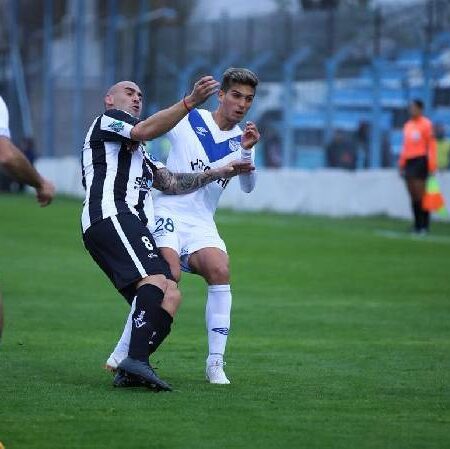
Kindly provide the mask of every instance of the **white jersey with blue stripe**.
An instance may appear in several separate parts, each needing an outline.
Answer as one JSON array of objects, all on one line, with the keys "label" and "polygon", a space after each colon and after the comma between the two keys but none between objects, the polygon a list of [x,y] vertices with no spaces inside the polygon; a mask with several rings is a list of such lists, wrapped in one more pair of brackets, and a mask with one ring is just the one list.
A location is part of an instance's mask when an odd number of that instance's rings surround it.
[{"label": "white jersey with blue stripe", "polygon": [[[165,166],[172,172],[197,173],[222,166],[234,160],[241,158],[241,149],[240,140],[242,132],[241,128],[236,124],[233,129],[225,131],[220,129],[213,119],[211,112],[203,109],[194,109],[173,128],[166,134],[171,143],[171,149]],[[165,195],[158,192],[154,197],[155,215],[174,215],[186,222],[195,222],[214,223],[213,218],[221,195],[230,181],[229,179],[220,179],[205,186],[192,193],[181,195]],[[252,150],[252,158],[254,161],[254,150]]]}]

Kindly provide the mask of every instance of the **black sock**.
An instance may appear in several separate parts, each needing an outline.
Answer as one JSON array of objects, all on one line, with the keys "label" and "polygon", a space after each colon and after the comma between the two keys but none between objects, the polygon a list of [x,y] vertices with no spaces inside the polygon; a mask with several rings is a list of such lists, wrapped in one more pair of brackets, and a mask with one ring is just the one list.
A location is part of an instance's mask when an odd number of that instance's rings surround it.
[{"label": "black sock", "polygon": [[150,354],[154,353],[169,334],[171,330],[171,326],[173,319],[171,315],[164,309],[161,306],[158,311],[156,312],[157,316],[157,332],[151,340],[150,349]]},{"label": "black sock", "polygon": [[422,220],[423,222],[422,216],[422,212],[421,203],[416,201],[412,201],[412,206],[414,217],[414,227],[416,231],[420,230],[422,227]]},{"label": "black sock", "polygon": [[427,230],[427,231],[429,230],[430,220],[430,214],[428,211],[424,210],[422,212],[422,219],[423,229]]},{"label": "black sock", "polygon": [[139,360],[147,362],[150,352],[151,345],[149,343],[154,340],[159,333],[159,325],[161,305],[164,295],[163,291],[159,288],[150,284],[143,284],[137,291],[135,311],[132,316],[132,323],[129,353],[129,357]]}]

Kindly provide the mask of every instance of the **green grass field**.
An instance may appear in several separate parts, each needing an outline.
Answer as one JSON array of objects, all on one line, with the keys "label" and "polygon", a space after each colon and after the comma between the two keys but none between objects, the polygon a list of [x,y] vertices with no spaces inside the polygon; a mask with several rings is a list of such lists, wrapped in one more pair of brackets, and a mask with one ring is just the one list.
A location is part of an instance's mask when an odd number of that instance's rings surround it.
[{"label": "green grass field", "polygon": [[58,198],[50,208],[40,210],[31,197],[1,196],[0,201],[0,280],[6,318],[4,334],[0,349],[0,438],[6,449],[58,448],[251,449],[287,448],[324,449],[409,448],[444,449],[450,447],[450,224],[435,224],[432,237],[417,240],[406,235],[407,222],[382,218],[333,220],[329,218],[219,212],[218,223],[231,255],[234,299],[232,328],[227,357],[231,386],[212,386],[203,381],[206,346],[204,323],[205,288],[200,279],[186,274],[180,286],[185,298],[171,335],[155,357],[159,375],[173,384],[176,392],[156,394],[145,390],[114,390],[111,376],[101,368],[120,333],[128,308],[87,254],[81,243],[79,224],[80,201]]}]

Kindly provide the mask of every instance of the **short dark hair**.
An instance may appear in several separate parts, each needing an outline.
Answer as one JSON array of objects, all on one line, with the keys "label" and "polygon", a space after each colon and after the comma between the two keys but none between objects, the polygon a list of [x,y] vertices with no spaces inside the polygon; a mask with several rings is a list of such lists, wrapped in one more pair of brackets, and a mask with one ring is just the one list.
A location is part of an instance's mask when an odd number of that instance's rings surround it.
[{"label": "short dark hair", "polygon": [[233,84],[237,84],[248,85],[255,89],[259,81],[255,73],[248,69],[244,68],[236,68],[230,67],[224,72],[220,89],[225,92],[227,92]]},{"label": "short dark hair", "polygon": [[419,108],[421,110],[423,110],[424,106],[424,104],[422,100],[416,98],[412,100],[412,104],[413,104]]}]

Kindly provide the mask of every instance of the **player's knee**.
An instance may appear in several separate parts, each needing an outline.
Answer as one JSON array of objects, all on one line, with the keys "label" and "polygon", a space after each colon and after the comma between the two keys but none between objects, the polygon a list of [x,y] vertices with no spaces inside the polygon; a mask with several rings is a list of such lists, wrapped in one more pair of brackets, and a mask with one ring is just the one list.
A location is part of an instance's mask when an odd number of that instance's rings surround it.
[{"label": "player's knee", "polygon": [[230,280],[230,276],[228,264],[219,263],[221,264],[213,264],[209,266],[207,271],[205,274],[205,278],[210,285],[224,284],[228,284]]},{"label": "player's knee", "polygon": [[165,293],[167,289],[168,285],[168,281],[165,275],[159,274],[157,275],[151,275],[144,278],[139,281],[136,285],[137,289],[147,284],[153,285],[157,287],[163,291],[163,293]]},{"label": "player's knee", "polygon": [[180,282],[181,276],[181,270],[179,265],[177,266],[172,266],[170,267],[172,276],[173,277],[175,282],[178,283]]},{"label": "player's knee", "polygon": [[162,304],[162,307],[173,317],[174,317],[181,303],[181,293],[177,286],[177,285],[174,281],[168,280],[168,286],[166,290]]}]

